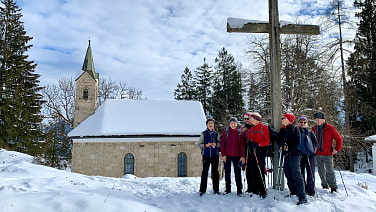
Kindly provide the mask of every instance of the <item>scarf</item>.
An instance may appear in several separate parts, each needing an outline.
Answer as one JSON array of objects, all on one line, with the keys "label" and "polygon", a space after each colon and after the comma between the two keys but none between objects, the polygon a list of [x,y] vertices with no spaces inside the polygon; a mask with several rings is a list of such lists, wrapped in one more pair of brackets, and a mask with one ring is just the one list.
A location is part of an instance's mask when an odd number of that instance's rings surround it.
[{"label": "scarf", "polygon": [[254,125],[246,124],[245,124],[245,126],[248,130],[249,129]]},{"label": "scarf", "polygon": [[316,129],[315,133],[318,140],[318,152],[322,152],[323,150],[323,129],[325,128],[326,124],[327,123],[322,124],[321,126],[317,126]]}]

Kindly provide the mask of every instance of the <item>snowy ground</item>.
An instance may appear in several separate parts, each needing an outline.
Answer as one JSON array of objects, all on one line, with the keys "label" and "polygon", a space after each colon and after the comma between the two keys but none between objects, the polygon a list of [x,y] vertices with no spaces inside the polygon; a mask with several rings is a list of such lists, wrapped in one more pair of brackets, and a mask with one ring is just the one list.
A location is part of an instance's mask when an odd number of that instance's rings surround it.
[{"label": "snowy ground", "polygon": [[[282,192],[278,192],[268,187],[268,197],[262,200],[258,197],[237,197],[235,192],[225,196],[212,194],[211,183],[209,179],[208,192],[201,198],[198,193],[200,178],[196,177],[186,178],[136,178],[132,177],[122,178],[112,178],[96,176],[87,176],[33,164],[32,157],[15,152],[7,151],[0,149],[0,211],[8,212],[35,211],[41,212],[64,211],[70,212],[83,211],[103,212],[112,211],[141,212],[148,211],[201,211],[205,212],[216,211],[284,211],[292,212],[303,211],[309,212],[314,211],[324,212],[329,211],[359,211],[363,212],[376,211],[376,176],[368,174],[358,174],[345,171],[341,171],[349,196],[347,196],[338,171],[336,174],[340,192],[332,194],[320,188],[320,181],[316,171],[318,197],[309,197],[309,203],[297,206],[297,198],[285,198],[284,196],[289,193],[287,189]],[[225,181],[221,180],[220,186],[223,191]],[[236,187],[233,185],[234,192]]]}]

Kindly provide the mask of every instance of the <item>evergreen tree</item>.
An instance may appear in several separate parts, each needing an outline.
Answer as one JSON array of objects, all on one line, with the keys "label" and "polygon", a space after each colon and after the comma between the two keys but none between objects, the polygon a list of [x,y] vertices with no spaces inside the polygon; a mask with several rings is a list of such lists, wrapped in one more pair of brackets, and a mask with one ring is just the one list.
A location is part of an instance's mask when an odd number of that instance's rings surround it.
[{"label": "evergreen tree", "polygon": [[1,146],[24,152],[33,155],[37,155],[38,145],[38,140],[42,134],[41,132],[40,125],[42,118],[40,114],[41,106],[43,102],[40,94],[41,88],[38,84],[40,75],[34,73],[36,65],[33,61],[28,61],[28,55],[24,54],[33,46],[26,44],[33,38],[26,35],[22,21],[20,20],[22,16],[21,11],[13,0],[1,0],[2,5],[0,8],[0,84],[0,138]]},{"label": "evergreen tree", "polygon": [[41,146],[42,151],[41,156],[37,158],[40,164],[60,169],[64,169],[67,168],[71,161],[71,149],[72,141],[67,135],[70,130],[70,126],[66,122],[65,120],[57,118],[56,120],[50,121],[44,129],[45,134],[44,137],[44,141]]},{"label": "evergreen tree", "polygon": [[196,68],[195,74],[194,77],[196,87],[195,90],[196,100],[200,101],[202,103],[204,111],[207,117],[211,117],[211,112],[209,106],[209,99],[211,95],[212,91],[211,89],[212,85],[213,71],[212,66],[210,66],[206,63],[206,59],[204,57],[204,64],[201,66]]},{"label": "evergreen tree", "polygon": [[174,89],[174,95],[175,99],[180,100],[194,100],[195,98],[195,82],[192,74],[188,67],[187,66],[184,70],[184,72],[181,76],[181,85],[180,83],[178,84],[176,89]]},{"label": "evergreen tree", "polygon": [[361,11],[355,15],[361,20],[356,34],[355,41],[354,52],[349,56],[348,63],[349,69],[348,73],[350,77],[349,86],[353,93],[352,102],[353,109],[355,115],[349,119],[355,123],[351,127],[357,127],[363,130],[370,130],[370,133],[376,133],[376,51],[376,0],[363,0],[365,1],[356,0],[353,5]]},{"label": "evergreen tree", "polygon": [[227,126],[227,121],[230,116],[233,116],[239,118],[243,116],[244,110],[244,105],[242,93],[243,93],[242,83],[241,76],[241,72],[238,67],[234,60],[233,54],[229,54],[225,48],[222,48],[215,60],[216,65],[215,70],[213,88],[213,94],[210,102],[211,108],[213,112],[213,116],[218,122],[218,127],[223,128]]}]

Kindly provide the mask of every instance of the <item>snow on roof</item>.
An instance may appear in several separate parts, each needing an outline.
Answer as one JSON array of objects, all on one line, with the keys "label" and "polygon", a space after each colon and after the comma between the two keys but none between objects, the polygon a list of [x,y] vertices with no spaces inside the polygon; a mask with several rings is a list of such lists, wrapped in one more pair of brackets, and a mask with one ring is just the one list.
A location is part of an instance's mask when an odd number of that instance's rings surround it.
[{"label": "snow on roof", "polygon": [[197,101],[169,100],[134,100],[108,99],[98,108],[94,114],[90,116],[69,133],[68,136],[73,137],[83,137],[88,136],[92,137],[109,136],[151,135],[181,135],[198,136],[206,127],[205,123],[206,119],[204,113],[201,103]]},{"label": "snow on roof", "polygon": [[366,136],[365,141],[373,142],[376,142],[376,135],[374,135],[372,136],[367,137]]},{"label": "snow on roof", "polygon": [[230,26],[232,28],[242,28],[245,24],[250,23],[270,23],[267,21],[253,20],[249,20],[245,19],[235,18],[229,17],[227,20],[227,22]]},{"label": "snow on roof", "polygon": [[[267,24],[270,22],[268,21],[252,20],[236,18],[229,17],[227,20],[227,22],[230,26],[232,28],[236,28],[240,29],[241,28],[245,25],[249,23]],[[280,21],[280,27],[287,25],[294,25],[294,23],[292,22],[281,20]],[[301,25],[307,25],[305,24],[298,24]]]}]

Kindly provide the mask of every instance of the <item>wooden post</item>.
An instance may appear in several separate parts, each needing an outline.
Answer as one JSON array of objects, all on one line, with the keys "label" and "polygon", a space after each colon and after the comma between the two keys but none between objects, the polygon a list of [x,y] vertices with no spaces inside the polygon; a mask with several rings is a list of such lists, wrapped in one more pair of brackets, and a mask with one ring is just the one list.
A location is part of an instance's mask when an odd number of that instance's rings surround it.
[{"label": "wooden post", "polygon": [[[281,82],[281,75],[280,66],[281,62],[280,47],[279,20],[278,7],[277,0],[269,0],[269,21],[271,25],[271,31],[269,35],[270,49],[270,63],[271,85],[271,101],[272,109],[271,107],[272,123],[273,126],[278,132],[281,127],[281,122],[278,118],[282,115]],[[279,148],[277,144],[278,143],[274,143],[273,176],[273,187],[276,188],[277,183],[277,179],[280,178],[278,188],[284,189],[284,181],[283,172],[280,172],[280,176],[278,176],[279,156]]]}]

